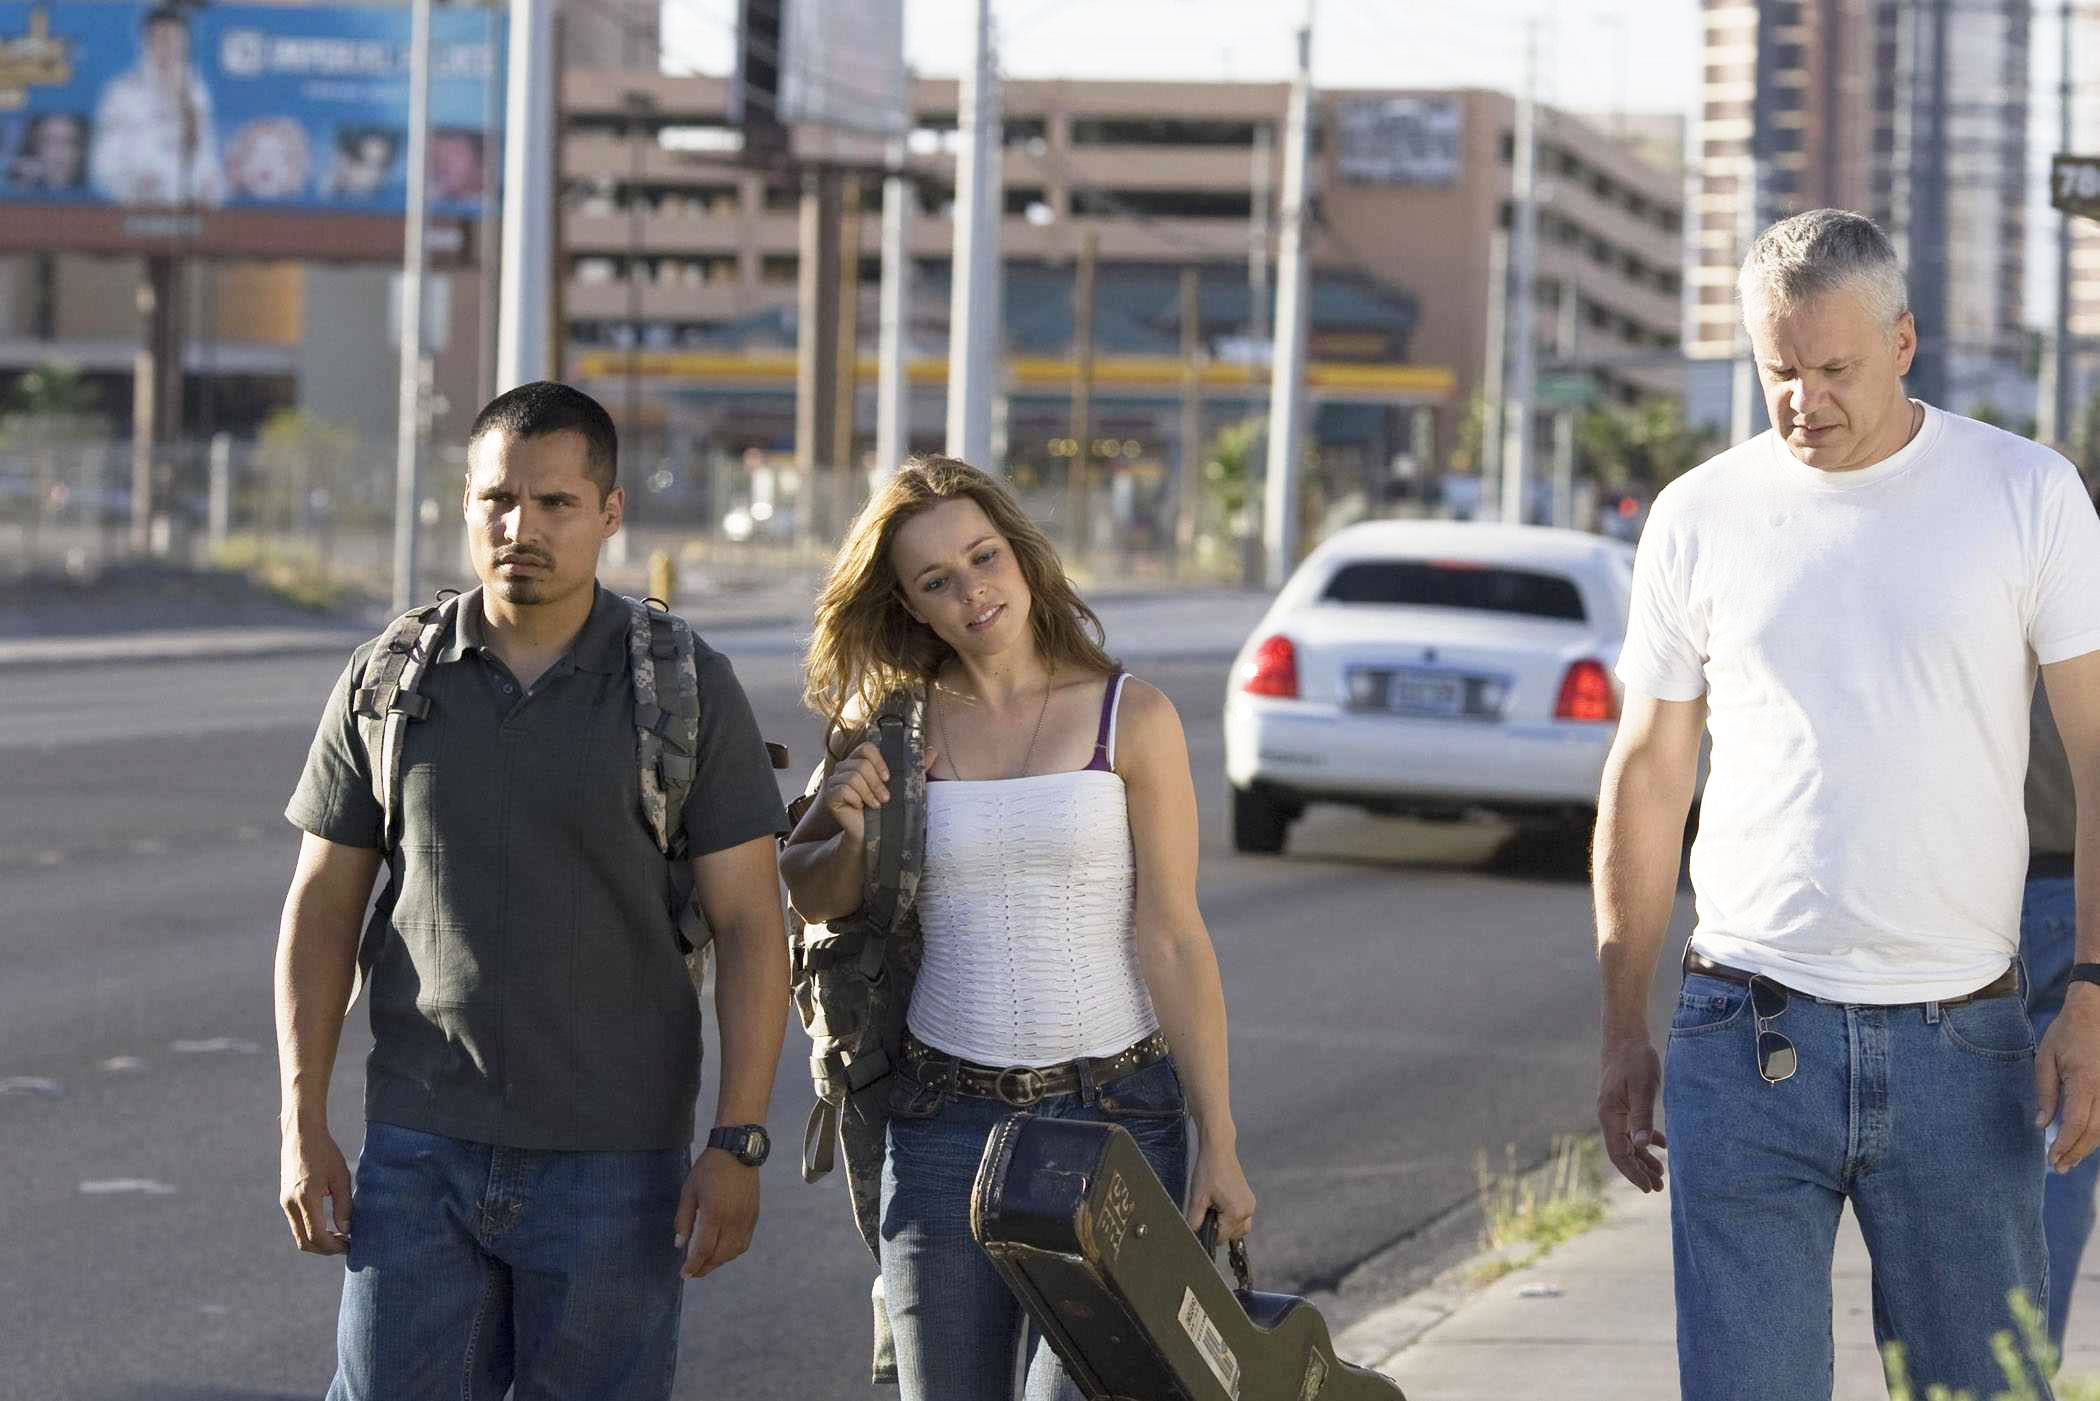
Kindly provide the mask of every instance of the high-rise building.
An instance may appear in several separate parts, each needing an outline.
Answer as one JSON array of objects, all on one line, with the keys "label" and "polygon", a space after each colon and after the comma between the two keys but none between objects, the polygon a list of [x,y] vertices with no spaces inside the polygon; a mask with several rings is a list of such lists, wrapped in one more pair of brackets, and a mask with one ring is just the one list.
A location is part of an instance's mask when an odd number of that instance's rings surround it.
[{"label": "high-rise building", "polygon": [[1906,264],[1923,346],[1912,376],[1914,392],[1959,407],[1984,396],[2022,349],[2022,296],[2031,0],[1704,0],[1703,106],[1694,138],[1693,236],[1687,243],[1685,344],[1694,358],[1727,359],[1736,353],[1735,273],[1745,252],[1744,234],[1791,214],[1822,206],[1859,210],[1887,228]]}]

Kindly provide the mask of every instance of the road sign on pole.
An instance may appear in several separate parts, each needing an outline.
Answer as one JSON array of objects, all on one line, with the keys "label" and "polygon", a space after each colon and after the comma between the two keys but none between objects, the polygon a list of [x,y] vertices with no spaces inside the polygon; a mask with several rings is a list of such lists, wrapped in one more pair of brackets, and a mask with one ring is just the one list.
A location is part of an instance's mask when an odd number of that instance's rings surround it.
[{"label": "road sign on pole", "polygon": [[2057,154],[2051,158],[2051,207],[2067,213],[2092,218],[2100,218],[2100,156]]}]

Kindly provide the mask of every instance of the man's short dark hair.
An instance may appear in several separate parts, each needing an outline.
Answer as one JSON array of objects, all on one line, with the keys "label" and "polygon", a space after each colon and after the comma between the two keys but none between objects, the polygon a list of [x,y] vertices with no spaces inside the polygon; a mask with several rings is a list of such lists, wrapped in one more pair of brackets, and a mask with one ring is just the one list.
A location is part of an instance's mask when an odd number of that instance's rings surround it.
[{"label": "man's short dark hair", "polygon": [[522,440],[567,432],[579,433],[586,443],[586,474],[599,486],[601,504],[617,484],[617,433],[611,417],[594,398],[570,386],[558,382],[540,381],[521,385],[495,398],[479,412],[468,434],[469,445],[494,430]]},{"label": "man's short dark hair", "polygon": [[189,18],[185,9],[175,4],[161,4],[150,8],[144,15],[141,22],[142,32],[162,24],[172,24],[180,27],[187,31],[189,27]]}]

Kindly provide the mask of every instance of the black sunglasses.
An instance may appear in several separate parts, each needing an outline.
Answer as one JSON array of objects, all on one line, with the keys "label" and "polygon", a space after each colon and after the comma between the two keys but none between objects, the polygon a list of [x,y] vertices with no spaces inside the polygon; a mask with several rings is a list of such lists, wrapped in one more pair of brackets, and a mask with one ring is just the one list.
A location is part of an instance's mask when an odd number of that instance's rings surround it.
[{"label": "black sunglasses", "polygon": [[1786,987],[1758,975],[1751,978],[1749,985],[1751,1005],[1757,1031],[1756,1050],[1758,1072],[1767,1084],[1777,1084],[1793,1076],[1799,1066],[1795,1045],[1782,1033],[1768,1029],[1767,1024],[1785,1012],[1791,1001]]}]

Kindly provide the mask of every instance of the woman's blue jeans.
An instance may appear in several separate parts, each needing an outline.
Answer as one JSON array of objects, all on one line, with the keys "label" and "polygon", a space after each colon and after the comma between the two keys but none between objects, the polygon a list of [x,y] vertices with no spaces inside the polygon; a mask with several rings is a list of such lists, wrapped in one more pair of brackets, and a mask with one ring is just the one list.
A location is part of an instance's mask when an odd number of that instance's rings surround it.
[{"label": "woman's blue jeans", "polygon": [[[997,1124],[1019,1112],[998,1100],[941,1094],[906,1084],[894,1099],[882,1185],[881,1275],[898,1359],[900,1401],[1010,1401],[1023,1374],[1027,1401],[1077,1401],[1079,1393],[1028,1321],[1020,1305],[969,1230],[971,1191],[989,1137]],[[1097,1101],[1086,1105],[1077,1094],[1044,1097],[1025,1112],[1042,1117],[1112,1122],[1130,1131],[1150,1165],[1177,1200],[1185,1200],[1189,1161],[1186,1102],[1171,1058],[1100,1085]]]},{"label": "woman's blue jeans", "polygon": [[1832,1394],[1832,1254],[1842,1206],[1850,1201],[1872,1259],[1874,1331],[1879,1344],[1898,1343],[1918,1396],[1935,1382],[1983,1398],[2007,1389],[1991,1337],[2016,1328],[2007,1297],[2016,1291],[2046,1309],[2049,1268],[2042,1237],[2043,1134],[2035,1125],[2034,1034],[2021,996],[2006,996],[1958,1005],[1830,1005],[1797,996],[1766,1027],[1794,1043],[1799,1067],[1793,1077],[1768,1085],[1758,1071],[1757,1026],[1745,985],[1707,976],[1687,976],[1673,1019],[1664,1078],[1682,1394],[1686,1401],[1807,1401]]}]

